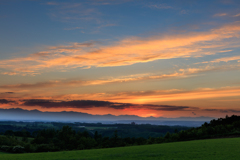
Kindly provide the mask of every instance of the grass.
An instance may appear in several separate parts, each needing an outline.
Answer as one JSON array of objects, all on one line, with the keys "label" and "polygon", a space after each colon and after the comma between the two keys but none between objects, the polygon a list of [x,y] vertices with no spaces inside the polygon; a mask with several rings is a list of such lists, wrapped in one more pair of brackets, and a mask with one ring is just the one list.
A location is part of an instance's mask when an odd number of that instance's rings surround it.
[{"label": "grass", "polygon": [[129,160],[135,160],[133,159],[142,160],[203,160],[234,160],[239,159],[240,154],[240,150],[239,146],[240,142],[240,138],[228,138],[224,139],[218,139],[200,140],[184,142],[167,143],[163,144],[145,145],[141,146],[125,147],[105,149],[99,149],[76,151],[50,152],[44,153],[17,154],[0,154],[0,159],[3,160],[65,160],[109,160],[107,159],[116,160],[122,160],[120,159]]}]

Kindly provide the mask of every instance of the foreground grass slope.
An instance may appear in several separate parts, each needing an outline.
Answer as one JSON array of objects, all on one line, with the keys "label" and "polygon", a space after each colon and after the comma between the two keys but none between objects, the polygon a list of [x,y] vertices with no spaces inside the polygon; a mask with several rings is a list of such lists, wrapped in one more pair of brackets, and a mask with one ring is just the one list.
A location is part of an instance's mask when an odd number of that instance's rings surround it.
[{"label": "foreground grass slope", "polygon": [[240,150],[239,146],[240,142],[240,138],[228,138],[224,139],[217,139],[201,140],[182,142],[169,143],[149,145],[138,146],[128,147],[112,148],[108,149],[99,149],[76,151],[50,152],[44,153],[15,154],[0,154],[0,159],[3,160],[94,160],[121,159],[128,160],[126,159],[149,160],[157,159],[174,160],[178,159],[181,160],[190,160],[194,159],[199,160],[215,160],[213,159],[220,160],[234,160],[239,159],[240,155]]}]

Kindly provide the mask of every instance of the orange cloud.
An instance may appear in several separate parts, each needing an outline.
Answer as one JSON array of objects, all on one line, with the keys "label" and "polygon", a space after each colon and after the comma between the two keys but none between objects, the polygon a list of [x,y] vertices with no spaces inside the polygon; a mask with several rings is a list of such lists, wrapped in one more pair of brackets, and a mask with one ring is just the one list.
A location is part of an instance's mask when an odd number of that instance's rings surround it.
[{"label": "orange cloud", "polygon": [[105,93],[77,95],[78,94],[72,95],[64,95],[60,97],[62,98],[66,98],[70,99],[81,98],[87,97],[87,99],[106,100],[108,101],[125,103],[129,102],[139,104],[146,104],[158,102],[177,101],[181,101],[197,99],[206,99],[223,97],[227,97],[240,96],[240,88],[238,87],[226,87],[224,88],[215,89],[213,88],[206,88],[194,90],[186,91],[188,90],[161,90],[151,91],[129,92],[122,92],[114,94],[109,94]]},{"label": "orange cloud", "polygon": [[240,60],[240,56],[234,56],[232,57],[224,57],[217,59],[216,59],[212,61],[209,61],[214,63],[217,62],[225,62],[237,60]]},{"label": "orange cloud", "polygon": [[[158,36],[146,38],[141,38],[137,37],[124,39],[111,45],[103,46],[97,45],[92,42],[86,43],[73,43],[67,46],[66,45],[49,47],[47,51],[33,54],[27,57],[4,60],[0,60],[0,68],[8,70],[5,74],[14,72],[22,74],[28,74],[41,73],[44,69],[51,70],[59,69],[62,70],[80,67],[84,68],[88,68],[93,66],[98,67],[120,66],[148,62],[161,59],[181,58],[188,57],[199,57],[205,55],[213,54],[217,53],[220,49],[229,47],[229,43],[236,43],[238,37],[240,32],[240,23],[235,23],[235,24],[223,26],[217,29],[213,29],[207,32],[193,32],[182,35],[178,35]],[[234,41],[230,41],[231,37],[236,39]],[[227,44],[224,43],[225,40],[229,40]],[[240,47],[238,45],[234,47]]]},{"label": "orange cloud", "polygon": [[4,72],[1,74],[8,75],[17,75],[19,73],[15,72]]},{"label": "orange cloud", "polygon": [[[234,56],[230,57],[224,57],[212,60],[213,61],[209,61],[199,62],[195,64],[208,63],[216,63],[223,62],[236,61],[240,62],[240,56]],[[234,65],[237,67],[239,67],[239,65]]]},{"label": "orange cloud", "polygon": [[223,50],[218,52],[223,52],[221,53],[226,52],[231,52],[233,50]]},{"label": "orange cloud", "polygon": [[217,68],[206,66],[208,67],[197,68],[193,68],[181,69],[177,72],[166,74],[153,74],[149,73],[145,74],[138,74],[126,76],[111,78],[106,79],[88,80],[68,80],[62,81],[56,80],[54,81],[42,82],[30,84],[30,83],[10,85],[1,85],[0,88],[7,89],[8,89],[25,88],[23,89],[32,88],[56,87],[63,86],[74,86],[72,87],[81,86],[100,85],[112,83],[121,83],[137,81],[150,80],[159,79],[157,80],[166,79],[181,78],[185,78],[197,73],[211,71],[211,70],[215,70]]},{"label": "orange cloud", "polygon": [[202,88],[194,90],[181,90],[177,89],[167,90],[142,91],[134,92],[129,92],[107,93],[99,93],[77,94],[67,94],[51,96],[47,96],[46,94],[39,95],[35,95],[29,94],[28,96],[24,96],[25,99],[42,99],[65,100],[94,100],[114,102],[124,103],[145,104],[159,104],[168,102],[179,101],[195,100],[202,99],[211,99],[225,97],[233,97],[240,96],[240,87],[236,86],[238,87],[234,87],[212,88]]},{"label": "orange cloud", "polygon": [[[202,88],[194,90],[179,90],[175,89],[169,90],[161,90],[147,91],[129,92],[109,93],[75,94],[71,94],[51,96],[47,96],[46,93],[41,95],[37,95],[31,94],[25,95],[21,98],[12,97],[11,95],[16,93],[7,92],[3,94],[6,100],[2,99],[2,103],[13,102],[18,102],[21,108],[24,108],[23,103],[24,102],[38,103],[47,101],[53,108],[48,108],[51,110],[55,107],[55,111],[57,107],[58,108],[55,104],[59,105],[63,102],[67,104],[69,103],[87,100],[88,101],[104,101],[110,104],[114,103],[119,105],[112,108],[98,108],[98,109],[103,111],[100,113],[110,113],[109,109],[111,109],[111,113],[118,114],[121,112],[127,114],[136,112],[135,114],[142,116],[149,114],[155,113],[158,115],[162,114],[165,115],[171,111],[175,111],[171,114],[182,112],[190,114],[192,111],[197,112],[198,116],[201,113],[203,116],[206,112],[209,116],[215,112],[213,111],[224,114],[228,112],[235,113],[239,113],[238,104],[232,105],[231,106],[229,102],[227,106],[221,108],[217,107],[213,108],[212,106],[206,103],[204,106],[194,107],[194,102],[190,107],[183,105],[184,101],[197,100],[201,100],[221,98],[225,98],[225,100],[235,98],[240,96],[240,86],[235,87],[210,88]],[[64,109],[65,108],[73,108],[73,110],[82,111],[87,111],[85,112],[97,114],[95,112],[97,108],[93,108],[88,110],[84,108],[79,108],[68,106],[63,105],[62,109],[60,106],[59,111]],[[178,105],[162,105],[165,104],[173,102],[176,101]],[[118,110],[120,109],[119,113],[113,111],[117,109]],[[124,104],[124,107],[119,104]],[[45,102],[41,104],[46,105]],[[144,114],[144,110],[149,110],[145,112]],[[143,113],[139,114],[141,110]],[[8,106],[4,104],[6,108]],[[30,103],[27,104],[30,106]],[[36,108],[40,108],[36,106]],[[183,103],[179,102],[182,101]],[[38,99],[38,101],[35,100]]]}]

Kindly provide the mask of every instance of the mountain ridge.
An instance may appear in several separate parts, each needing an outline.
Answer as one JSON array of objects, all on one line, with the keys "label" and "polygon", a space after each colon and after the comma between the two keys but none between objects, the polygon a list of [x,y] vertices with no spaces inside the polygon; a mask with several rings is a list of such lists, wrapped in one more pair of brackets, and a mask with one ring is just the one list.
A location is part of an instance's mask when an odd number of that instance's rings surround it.
[{"label": "mountain ridge", "polygon": [[67,111],[57,112],[53,112],[45,111],[47,112],[40,111],[36,109],[32,110],[27,110],[19,108],[12,108],[8,109],[0,109],[0,119],[1,121],[5,120],[18,121],[47,121],[68,122],[88,122],[92,123],[99,122],[120,123],[118,122],[126,123],[130,123],[130,121],[136,121],[139,123],[149,123],[153,124],[153,122],[160,124],[164,122],[169,122],[167,123],[173,122],[175,123],[179,121],[184,122],[188,122],[188,123],[192,121],[197,122],[205,122],[214,119],[213,117],[180,117],[176,118],[156,117],[142,117],[135,115],[118,115],[118,116],[110,114],[102,115],[94,115],[86,113],[81,112]]}]

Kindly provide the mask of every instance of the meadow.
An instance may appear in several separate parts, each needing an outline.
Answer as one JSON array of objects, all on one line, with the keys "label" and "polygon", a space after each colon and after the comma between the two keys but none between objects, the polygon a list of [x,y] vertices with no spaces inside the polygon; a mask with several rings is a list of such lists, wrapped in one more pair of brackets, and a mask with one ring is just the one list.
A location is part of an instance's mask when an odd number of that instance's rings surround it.
[{"label": "meadow", "polygon": [[146,145],[126,147],[113,148],[103,149],[94,149],[88,150],[70,151],[54,152],[36,153],[14,154],[0,154],[0,159],[3,160],[66,160],[105,160],[109,159],[120,160],[122,159],[127,160],[135,160],[133,159],[142,160],[152,160],[156,159],[165,160],[203,160],[227,160],[234,160],[239,159],[240,154],[240,150],[239,146],[240,142],[240,138],[225,138],[223,139],[213,139],[199,140],[180,142],[166,143],[160,144]]}]

